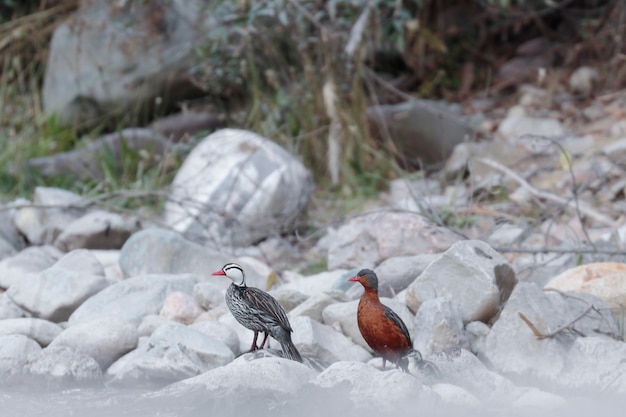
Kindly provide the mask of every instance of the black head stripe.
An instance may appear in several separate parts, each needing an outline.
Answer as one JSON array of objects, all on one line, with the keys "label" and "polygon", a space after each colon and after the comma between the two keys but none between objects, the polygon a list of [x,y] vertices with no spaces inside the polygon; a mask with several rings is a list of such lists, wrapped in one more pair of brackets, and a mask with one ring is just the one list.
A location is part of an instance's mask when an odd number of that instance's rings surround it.
[{"label": "black head stripe", "polygon": [[225,265],[224,266],[222,269],[224,272],[228,272],[230,270],[235,269],[239,270],[243,275],[243,269],[240,265],[233,263],[229,263]]}]

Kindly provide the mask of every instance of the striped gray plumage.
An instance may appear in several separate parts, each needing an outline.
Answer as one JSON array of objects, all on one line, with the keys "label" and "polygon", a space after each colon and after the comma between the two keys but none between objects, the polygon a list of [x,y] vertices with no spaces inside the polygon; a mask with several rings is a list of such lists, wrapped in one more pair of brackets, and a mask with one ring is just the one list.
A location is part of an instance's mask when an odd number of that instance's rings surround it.
[{"label": "striped gray plumage", "polygon": [[215,274],[224,275],[234,281],[227,290],[225,298],[227,306],[237,321],[245,327],[255,332],[253,343],[251,350],[256,349],[256,340],[259,332],[267,333],[260,348],[264,346],[268,333],[280,343],[285,357],[302,363],[301,356],[291,339],[292,330],[287,316],[283,308],[270,294],[255,287],[248,287],[245,282],[245,277],[242,268],[236,264],[228,264]]}]

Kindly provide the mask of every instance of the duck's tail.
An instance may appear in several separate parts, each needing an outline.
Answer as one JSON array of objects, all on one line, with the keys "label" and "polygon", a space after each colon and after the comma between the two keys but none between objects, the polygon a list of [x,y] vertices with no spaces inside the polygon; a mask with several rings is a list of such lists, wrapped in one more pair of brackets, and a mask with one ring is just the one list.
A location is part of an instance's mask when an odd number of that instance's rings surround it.
[{"label": "duck's tail", "polygon": [[281,345],[284,357],[298,362],[304,362],[301,355],[291,340],[291,337],[288,337],[285,341],[281,342]]}]

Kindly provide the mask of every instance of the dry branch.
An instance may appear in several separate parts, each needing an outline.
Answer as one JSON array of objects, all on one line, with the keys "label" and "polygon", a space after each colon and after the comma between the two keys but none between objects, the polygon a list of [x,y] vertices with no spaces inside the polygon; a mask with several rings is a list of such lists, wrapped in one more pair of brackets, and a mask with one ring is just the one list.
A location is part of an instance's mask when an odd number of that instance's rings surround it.
[{"label": "dry branch", "polygon": [[[559,327],[555,330],[548,333],[541,332],[523,313],[518,312],[518,316],[526,323],[533,333],[538,339],[551,338],[566,330],[572,331],[582,336],[586,336],[573,327],[576,323],[584,317],[591,311],[595,311],[610,328],[609,323],[600,310],[583,298],[555,289],[550,288],[543,290],[547,292],[555,292],[564,297],[571,298],[582,302],[588,306],[581,312],[581,313],[568,323]],[[621,337],[615,332],[608,334],[615,339],[621,340]]]},{"label": "dry branch", "polygon": [[612,219],[589,206],[580,202],[577,207],[576,202],[535,188],[515,172],[499,163],[490,159],[484,158],[477,158],[476,161],[491,167],[505,174],[514,180],[523,188],[536,198],[560,204],[572,210],[580,210],[580,212],[593,219],[607,226],[614,227],[618,227],[618,224]]},{"label": "dry branch", "polygon": [[29,33],[36,33],[37,36],[48,35],[54,30],[59,20],[66,18],[68,14],[77,8],[79,4],[79,0],[72,0],[68,1],[61,1],[58,5],[29,14],[0,24],[0,51],[3,51],[13,43],[17,41],[21,41],[29,38]]},{"label": "dry branch", "polygon": [[140,198],[163,197],[167,197],[167,193],[165,191],[137,190],[119,190],[101,194],[93,197],[84,197],[76,202],[69,204],[30,204],[8,205],[0,206],[0,211],[7,211],[24,208],[45,209],[53,209],[57,208],[68,209],[83,209],[95,205],[100,201],[118,198]]},{"label": "dry branch", "polygon": [[353,58],[357,50],[361,44],[363,33],[365,30],[367,22],[368,22],[371,8],[371,0],[366,6],[354,25],[351,30],[349,39],[346,46],[344,50],[345,54],[350,58]]},{"label": "dry branch", "polygon": [[518,311],[518,316],[527,324],[536,337],[540,339],[544,337],[542,334],[536,327],[523,313],[519,312]]},{"label": "dry branch", "polygon": [[591,254],[614,255],[625,255],[625,251],[622,249],[607,249],[583,247],[549,247],[529,248],[505,246],[493,246],[494,250],[503,253],[516,253],[539,254],[547,254],[551,253],[562,254]]},{"label": "dry branch", "polygon": [[295,0],[288,0],[288,4],[289,3],[296,9],[311,23],[315,26],[325,35],[326,31],[324,27],[317,18],[306,9],[299,1]]},{"label": "dry branch", "polygon": [[568,323],[560,327],[553,331],[548,333],[544,333],[540,332],[534,324],[522,313],[518,312],[519,317],[526,323],[533,332],[538,339],[550,338],[555,336],[561,332],[565,330],[569,330],[576,331],[573,327],[574,324],[581,319],[593,309],[593,305],[589,305],[581,314]]}]

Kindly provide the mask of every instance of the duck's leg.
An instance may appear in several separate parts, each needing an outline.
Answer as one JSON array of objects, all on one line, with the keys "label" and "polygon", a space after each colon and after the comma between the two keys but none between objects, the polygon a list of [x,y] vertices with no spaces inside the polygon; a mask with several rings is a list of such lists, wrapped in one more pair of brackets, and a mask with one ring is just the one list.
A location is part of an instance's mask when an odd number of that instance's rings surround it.
[{"label": "duck's leg", "polygon": [[385,358],[382,358],[382,365],[381,369],[384,370],[385,370],[386,360]]},{"label": "duck's leg", "polygon": [[268,338],[269,334],[268,332],[265,332],[263,340],[259,349],[263,349],[265,345]]},{"label": "duck's leg", "polygon": [[258,336],[258,331],[254,331],[254,336],[251,348],[250,347],[250,352],[257,350],[258,348],[256,344]]}]

